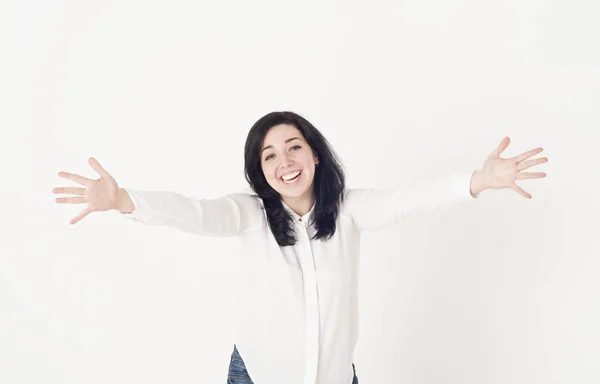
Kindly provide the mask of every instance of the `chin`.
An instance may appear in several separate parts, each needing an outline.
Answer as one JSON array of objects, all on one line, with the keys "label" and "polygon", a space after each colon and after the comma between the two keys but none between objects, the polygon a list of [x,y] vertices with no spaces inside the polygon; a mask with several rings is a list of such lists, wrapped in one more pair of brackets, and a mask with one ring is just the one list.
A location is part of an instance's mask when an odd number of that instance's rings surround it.
[{"label": "chin", "polygon": [[299,197],[305,194],[306,193],[306,189],[292,189],[292,190],[284,188],[279,188],[277,191],[280,195],[290,197]]},{"label": "chin", "polygon": [[277,191],[281,196],[281,197],[294,198],[299,198],[306,195],[309,189],[310,188],[289,188],[291,189],[285,188],[278,188]]},{"label": "chin", "polygon": [[285,193],[280,193],[281,195],[289,198],[299,198],[305,195],[306,191],[305,191],[298,193],[299,192]]}]

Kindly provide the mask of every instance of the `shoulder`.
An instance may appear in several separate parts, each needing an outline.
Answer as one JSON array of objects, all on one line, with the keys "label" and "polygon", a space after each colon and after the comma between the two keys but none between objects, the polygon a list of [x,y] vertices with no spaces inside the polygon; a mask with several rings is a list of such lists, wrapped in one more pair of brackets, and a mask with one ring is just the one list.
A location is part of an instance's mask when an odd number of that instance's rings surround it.
[{"label": "shoulder", "polygon": [[340,216],[347,218],[352,219],[356,210],[360,205],[363,198],[368,191],[368,189],[362,188],[345,188],[341,195],[340,206]]},{"label": "shoulder", "polygon": [[340,202],[340,211],[344,212],[347,211],[352,211],[355,207],[359,205],[361,200],[364,196],[369,190],[364,188],[345,188],[342,194],[342,199]]},{"label": "shoulder", "polygon": [[260,228],[264,226],[265,216],[264,205],[262,199],[250,188],[245,188],[238,191],[230,193],[227,196],[235,205],[239,213],[240,221],[240,225],[243,231],[254,228]]},{"label": "shoulder", "polygon": [[231,199],[242,209],[249,211],[254,211],[258,212],[262,210],[264,206],[262,199],[250,188],[246,188],[230,193],[227,196]]}]

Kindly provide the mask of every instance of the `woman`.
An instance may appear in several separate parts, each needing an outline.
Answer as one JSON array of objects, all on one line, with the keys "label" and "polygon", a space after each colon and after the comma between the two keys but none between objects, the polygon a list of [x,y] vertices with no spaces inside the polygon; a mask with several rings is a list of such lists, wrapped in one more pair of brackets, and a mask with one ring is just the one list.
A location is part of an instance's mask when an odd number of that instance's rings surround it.
[{"label": "woman", "polygon": [[346,189],[343,170],[334,152],[322,134],[307,120],[293,112],[273,112],[259,119],[250,130],[245,147],[245,176],[253,192],[231,194],[213,199],[199,199],[170,192],[148,191],[119,188],[113,177],[92,157],[88,162],[102,177],[93,180],[60,171],[59,176],[83,184],[85,188],[56,188],[52,192],[75,194],[79,197],[56,198],[56,203],[87,203],[87,207],[69,223],[74,224],[92,212],[116,209],[125,217],[150,225],[166,225],[202,235],[239,237],[242,252],[243,274],[242,320],[230,362],[228,384],[250,383],[267,384],[358,384],[352,354],[358,338],[358,310],[357,293],[360,232],[387,227],[418,211],[446,208],[460,202],[471,201],[486,189],[510,188],[527,198],[532,197],[515,184],[516,180],[546,177],[545,173],[520,172],[548,159],[526,160],[543,150],[533,149],[513,158],[504,159],[499,156],[509,143],[507,136],[492,153],[481,169],[473,172],[452,174],[388,190]]}]

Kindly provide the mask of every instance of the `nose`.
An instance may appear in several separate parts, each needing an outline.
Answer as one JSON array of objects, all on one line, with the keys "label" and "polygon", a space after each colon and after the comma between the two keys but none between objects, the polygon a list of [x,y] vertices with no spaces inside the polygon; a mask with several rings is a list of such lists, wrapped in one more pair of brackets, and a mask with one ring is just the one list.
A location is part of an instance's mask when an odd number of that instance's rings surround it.
[{"label": "nose", "polygon": [[280,168],[285,168],[291,166],[293,162],[289,156],[285,153],[283,153],[280,158],[281,159]]}]

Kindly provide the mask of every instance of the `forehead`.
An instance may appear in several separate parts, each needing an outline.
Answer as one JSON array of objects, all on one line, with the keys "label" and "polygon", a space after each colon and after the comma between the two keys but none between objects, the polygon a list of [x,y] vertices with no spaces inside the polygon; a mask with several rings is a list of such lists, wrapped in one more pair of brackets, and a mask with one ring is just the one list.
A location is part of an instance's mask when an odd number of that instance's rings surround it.
[{"label": "forehead", "polygon": [[285,144],[285,140],[293,137],[297,137],[303,140],[303,136],[299,130],[295,126],[288,124],[279,124],[269,129],[264,138],[263,143],[263,147],[271,145]]}]

